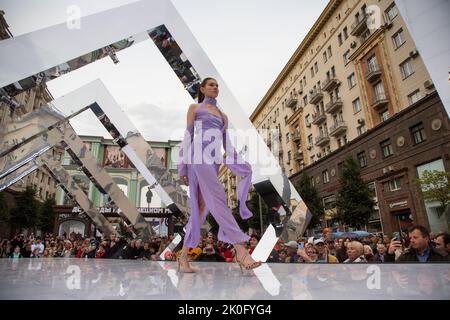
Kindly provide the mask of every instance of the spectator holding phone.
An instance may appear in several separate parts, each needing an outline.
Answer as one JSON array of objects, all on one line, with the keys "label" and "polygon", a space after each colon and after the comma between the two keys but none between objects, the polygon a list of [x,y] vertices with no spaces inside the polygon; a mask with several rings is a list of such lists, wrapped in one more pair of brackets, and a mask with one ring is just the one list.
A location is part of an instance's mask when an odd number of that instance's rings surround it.
[{"label": "spectator holding phone", "polygon": [[410,244],[410,248],[406,249],[396,260],[394,255],[396,250],[402,246],[400,239],[393,239],[390,244],[386,258],[387,262],[392,262],[396,261],[401,262],[449,262],[449,257],[447,253],[438,249],[433,248],[430,244],[430,238],[429,231],[424,227],[420,225],[415,225],[409,229],[408,233]]}]

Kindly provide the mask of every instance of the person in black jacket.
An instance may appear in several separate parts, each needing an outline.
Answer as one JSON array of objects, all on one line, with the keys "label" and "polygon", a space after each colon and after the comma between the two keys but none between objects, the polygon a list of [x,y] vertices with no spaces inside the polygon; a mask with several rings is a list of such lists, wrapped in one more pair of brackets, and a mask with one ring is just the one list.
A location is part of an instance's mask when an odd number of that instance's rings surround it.
[{"label": "person in black jacket", "polygon": [[408,232],[410,243],[410,247],[407,249],[395,260],[395,251],[401,247],[402,243],[398,239],[393,239],[390,244],[386,258],[387,263],[388,262],[450,262],[449,257],[447,253],[438,249],[433,248],[430,244],[430,238],[429,231],[424,227],[420,225],[417,225],[410,228]]}]

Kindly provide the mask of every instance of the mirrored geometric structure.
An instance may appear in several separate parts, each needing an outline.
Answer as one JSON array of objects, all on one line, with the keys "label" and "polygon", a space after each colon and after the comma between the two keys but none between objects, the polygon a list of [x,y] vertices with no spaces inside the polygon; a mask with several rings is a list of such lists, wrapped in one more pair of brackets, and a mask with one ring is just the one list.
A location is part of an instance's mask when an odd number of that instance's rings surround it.
[{"label": "mirrored geometric structure", "polygon": [[[230,127],[254,133],[255,138],[252,145],[238,136],[234,148],[252,164],[252,183],[269,208],[277,208],[279,216],[263,239],[270,233],[272,238],[267,244],[280,237],[286,240],[296,239],[303,234],[310,219],[310,212],[247,116],[170,1],[162,0],[150,0],[137,2],[91,15],[82,18],[82,29],[68,30],[66,24],[57,25],[0,42],[0,93],[2,100],[9,101],[10,108],[20,108],[20,104],[14,102],[14,96],[23,91],[77,69],[102,58],[108,57],[118,64],[117,53],[141,41],[153,41],[192,98],[196,98],[197,89],[202,78],[213,77],[221,84],[220,109],[228,115]],[[69,124],[70,117],[85,111],[91,110],[150,185],[157,183],[155,190],[163,202],[176,215],[189,215],[187,194],[180,188],[181,182],[167,170],[100,81],[94,81],[75,91],[52,102],[52,106],[14,123],[0,135],[0,177],[6,177],[35,158],[39,157],[49,149],[48,140],[52,141],[51,146],[64,142],[89,178],[111,197],[142,236],[151,236],[151,228],[144,227],[145,221],[126,199],[121,199],[120,191],[106,172],[101,169]],[[265,261],[272,247],[260,248],[258,258]],[[26,142],[35,140],[38,136],[43,145],[33,144],[26,149]]]}]

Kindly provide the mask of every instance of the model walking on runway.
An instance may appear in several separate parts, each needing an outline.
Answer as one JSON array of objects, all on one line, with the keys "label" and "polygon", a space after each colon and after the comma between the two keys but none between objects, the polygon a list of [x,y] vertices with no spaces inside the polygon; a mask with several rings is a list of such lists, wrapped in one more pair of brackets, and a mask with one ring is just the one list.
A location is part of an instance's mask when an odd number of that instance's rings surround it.
[{"label": "model walking on runway", "polygon": [[[241,269],[252,269],[261,265],[260,261],[256,262],[242,244],[251,238],[241,230],[227,205],[227,199],[225,191],[218,178],[218,170],[222,162],[237,176],[241,176],[241,180],[237,187],[240,214],[243,219],[249,219],[252,215],[245,203],[251,183],[252,171],[250,164],[241,158],[231,144],[228,133],[228,118],[217,106],[217,99],[219,92],[218,82],[212,78],[205,78],[199,87],[198,98],[199,104],[192,104],[189,108],[187,114],[187,127],[180,151],[179,175],[183,182],[189,187],[191,214],[187,224],[183,247],[178,262],[179,269],[183,272],[196,272],[189,266],[188,253],[189,248],[197,247],[200,240],[200,228],[206,220],[209,211],[219,225],[218,240],[229,243],[234,245],[236,252],[236,259]],[[221,155],[220,146],[224,146],[225,156]]]}]

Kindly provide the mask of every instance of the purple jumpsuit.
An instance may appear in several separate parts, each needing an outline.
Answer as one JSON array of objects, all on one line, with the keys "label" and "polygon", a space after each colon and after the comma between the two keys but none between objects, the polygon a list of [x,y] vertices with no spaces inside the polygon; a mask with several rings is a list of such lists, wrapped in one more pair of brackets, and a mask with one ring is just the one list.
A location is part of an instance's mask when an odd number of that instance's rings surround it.
[{"label": "purple jumpsuit", "polygon": [[[250,218],[252,214],[245,204],[251,183],[252,171],[250,164],[242,159],[231,144],[227,130],[228,126],[227,119],[213,114],[207,110],[206,103],[216,105],[216,100],[206,96],[196,112],[194,125],[187,128],[180,150],[180,161],[178,167],[179,176],[188,176],[191,214],[187,224],[184,245],[191,248],[198,246],[200,239],[200,228],[205,221],[209,210],[219,226],[218,240],[232,244],[244,242],[249,240],[249,236],[242,231],[232,214],[231,210],[227,205],[227,197],[223,186],[218,179],[218,173],[221,162],[225,164],[235,175],[242,177],[237,187],[240,216],[244,219]],[[205,203],[205,210],[199,213],[198,196],[199,189]],[[221,152],[221,144],[227,155],[225,162]]]}]

